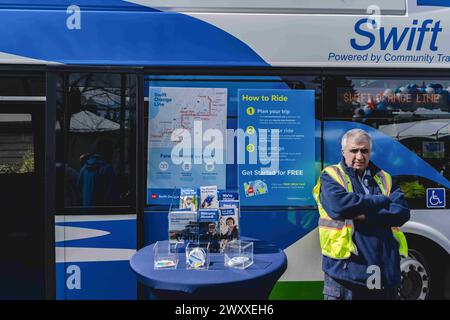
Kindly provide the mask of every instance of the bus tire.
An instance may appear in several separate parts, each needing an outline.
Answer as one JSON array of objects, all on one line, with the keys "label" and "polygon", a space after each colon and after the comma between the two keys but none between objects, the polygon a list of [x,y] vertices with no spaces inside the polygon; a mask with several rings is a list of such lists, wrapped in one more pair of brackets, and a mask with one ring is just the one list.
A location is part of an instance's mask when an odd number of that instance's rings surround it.
[{"label": "bus tire", "polygon": [[422,254],[415,250],[409,250],[409,254],[408,258],[402,258],[400,263],[401,275],[401,279],[400,298],[404,300],[424,300],[429,299],[430,293],[430,287],[431,271],[428,264]]},{"label": "bus tire", "polygon": [[420,237],[408,238],[409,252],[408,258],[402,258],[400,265],[402,279],[400,291],[400,298],[406,300],[417,300],[440,299],[444,299],[444,280],[446,261],[448,260],[448,256],[445,251],[433,242],[427,239]]}]

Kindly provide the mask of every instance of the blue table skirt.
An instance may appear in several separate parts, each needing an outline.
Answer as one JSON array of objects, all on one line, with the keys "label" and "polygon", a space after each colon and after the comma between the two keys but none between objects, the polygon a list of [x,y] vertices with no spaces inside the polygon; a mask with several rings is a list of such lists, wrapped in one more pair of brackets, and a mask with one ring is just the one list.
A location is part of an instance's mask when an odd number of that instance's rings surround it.
[{"label": "blue table skirt", "polygon": [[140,282],[146,286],[149,297],[160,299],[267,299],[275,283],[287,268],[287,258],[283,251],[266,242],[254,240],[254,264],[244,270],[224,267],[224,258],[222,254],[214,253],[210,255],[210,265],[208,270],[186,270],[185,265],[185,257],[184,250],[179,253],[179,263],[176,270],[153,270],[153,244],[139,250],[130,260],[130,265]]}]

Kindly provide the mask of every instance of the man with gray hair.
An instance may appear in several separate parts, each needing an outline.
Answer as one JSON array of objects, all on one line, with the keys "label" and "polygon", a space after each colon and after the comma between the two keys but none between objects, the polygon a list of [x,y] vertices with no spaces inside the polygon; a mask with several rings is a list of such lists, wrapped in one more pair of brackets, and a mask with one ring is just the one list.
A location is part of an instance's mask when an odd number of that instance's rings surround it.
[{"label": "man with gray hair", "polygon": [[393,185],[391,176],[370,162],[372,147],[372,137],[363,129],[352,129],[344,134],[341,141],[342,161],[324,169],[314,189],[313,194],[318,206],[320,216],[319,223],[320,244],[323,257],[322,267],[325,274],[324,283],[324,296],[325,300],[374,299],[397,299],[401,279],[400,270],[400,256],[408,256],[407,240],[399,228],[410,218],[409,208],[399,187]]}]

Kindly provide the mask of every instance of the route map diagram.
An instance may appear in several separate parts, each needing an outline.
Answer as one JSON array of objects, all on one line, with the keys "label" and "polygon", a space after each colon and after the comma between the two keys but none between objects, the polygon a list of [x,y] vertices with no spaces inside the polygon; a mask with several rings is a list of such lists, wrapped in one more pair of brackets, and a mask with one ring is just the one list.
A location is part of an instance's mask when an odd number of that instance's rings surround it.
[{"label": "route map diagram", "polygon": [[193,137],[194,121],[202,121],[202,126],[203,132],[209,129],[219,129],[224,135],[226,131],[227,101],[227,88],[185,88],[163,87],[151,87],[149,96],[150,106],[150,123],[149,142],[151,147],[156,148],[168,147],[178,142],[177,140],[173,141],[171,139],[172,132],[177,129],[187,129]]},{"label": "route map diagram", "polygon": [[[206,163],[198,164],[196,159],[195,163],[188,163],[176,164],[171,161],[171,151],[182,139],[172,135],[176,129],[186,129],[191,135],[191,154],[198,152],[202,156],[203,150],[210,142],[203,142],[203,134],[209,129],[219,130],[224,138],[226,137],[227,119],[227,88],[202,88],[180,87],[149,87],[148,173],[147,188],[152,190],[185,187],[198,187],[202,185],[216,185],[220,188],[225,188],[226,174],[226,165]],[[202,137],[202,150],[194,149],[194,137]],[[201,122],[201,132],[193,132],[199,130],[197,122]],[[216,152],[225,152],[225,150],[216,150]]]}]

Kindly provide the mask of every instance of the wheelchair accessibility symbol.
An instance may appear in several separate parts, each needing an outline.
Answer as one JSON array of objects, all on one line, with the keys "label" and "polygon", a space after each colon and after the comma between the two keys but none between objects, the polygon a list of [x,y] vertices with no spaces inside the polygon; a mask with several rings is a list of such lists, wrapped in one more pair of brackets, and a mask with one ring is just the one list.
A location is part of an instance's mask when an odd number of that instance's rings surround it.
[{"label": "wheelchair accessibility symbol", "polygon": [[431,188],[427,189],[427,207],[430,208],[445,208],[446,206],[445,192],[445,188]]}]

